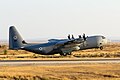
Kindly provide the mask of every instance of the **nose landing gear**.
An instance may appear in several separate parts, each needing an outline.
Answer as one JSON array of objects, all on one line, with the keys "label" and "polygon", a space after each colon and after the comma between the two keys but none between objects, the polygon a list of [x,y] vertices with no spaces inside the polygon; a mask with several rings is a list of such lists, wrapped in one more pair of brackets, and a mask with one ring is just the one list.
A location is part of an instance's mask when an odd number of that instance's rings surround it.
[{"label": "nose landing gear", "polygon": [[103,50],[103,46],[98,47],[101,49],[99,50]]}]

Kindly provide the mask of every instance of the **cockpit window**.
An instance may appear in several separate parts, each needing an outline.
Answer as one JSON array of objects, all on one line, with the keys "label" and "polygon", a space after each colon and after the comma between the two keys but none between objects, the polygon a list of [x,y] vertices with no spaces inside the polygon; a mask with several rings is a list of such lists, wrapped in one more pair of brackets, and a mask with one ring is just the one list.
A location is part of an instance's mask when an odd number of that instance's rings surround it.
[{"label": "cockpit window", "polygon": [[103,37],[102,35],[102,39],[105,39],[104,35]]}]

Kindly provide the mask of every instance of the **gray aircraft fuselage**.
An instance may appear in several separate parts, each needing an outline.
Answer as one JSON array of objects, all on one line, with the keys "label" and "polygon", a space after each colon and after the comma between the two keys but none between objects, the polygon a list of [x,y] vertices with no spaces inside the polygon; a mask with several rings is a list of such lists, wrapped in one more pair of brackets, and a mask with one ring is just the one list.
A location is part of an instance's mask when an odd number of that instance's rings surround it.
[{"label": "gray aircraft fuselage", "polygon": [[[24,48],[20,48],[22,49],[33,52],[40,54],[47,55],[59,53],[61,52],[62,47],[58,49],[59,48],[55,48],[56,46],[54,45],[60,41],[68,41],[68,39],[58,40],[56,38],[56,41],[51,41],[47,43],[39,44],[37,44],[33,45],[32,43],[31,47],[29,43],[29,46],[25,46]],[[80,48],[79,50],[90,49],[95,48],[100,48],[104,46],[107,42],[106,38],[103,36],[88,36],[90,37],[86,37],[86,41],[85,41],[79,45],[79,49]],[[63,48],[68,48],[64,46]]]}]

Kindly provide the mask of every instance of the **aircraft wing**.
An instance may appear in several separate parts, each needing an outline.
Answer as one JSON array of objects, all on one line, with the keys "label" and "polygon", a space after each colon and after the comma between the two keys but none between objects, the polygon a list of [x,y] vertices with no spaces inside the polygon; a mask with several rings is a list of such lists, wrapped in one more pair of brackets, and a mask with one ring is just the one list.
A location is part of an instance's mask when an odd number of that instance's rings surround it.
[{"label": "aircraft wing", "polygon": [[56,49],[60,49],[62,52],[63,53],[71,53],[72,51],[79,50],[81,48],[79,47],[81,44],[82,43],[85,41],[82,39],[71,39],[73,40],[68,40],[58,41],[55,46],[54,48]]},{"label": "aircraft wing", "polygon": [[74,39],[70,40],[67,40],[59,41],[55,44],[58,46],[60,46],[71,45],[75,45],[83,43],[85,41],[82,39]]}]

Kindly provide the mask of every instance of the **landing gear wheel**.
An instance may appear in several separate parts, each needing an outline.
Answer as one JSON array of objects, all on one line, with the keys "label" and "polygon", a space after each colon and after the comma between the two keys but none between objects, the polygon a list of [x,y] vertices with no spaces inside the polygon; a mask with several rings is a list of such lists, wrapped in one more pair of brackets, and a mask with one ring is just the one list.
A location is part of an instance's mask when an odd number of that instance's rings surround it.
[{"label": "landing gear wheel", "polygon": [[70,55],[71,55],[71,51],[70,53],[67,54]]},{"label": "landing gear wheel", "polygon": [[60,53],[61,56],[67,56],[67,53]]},{"label": "landing gear wheel", "polygon": [[63,56],[67,56],[67,53],[63,53]]},{"label": "landing gear wheel", "polygon": [[103,50],[103,46],[100,46],[100,50]]}]

